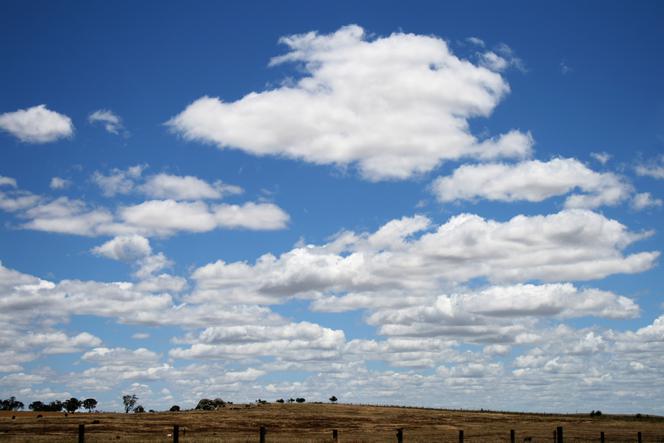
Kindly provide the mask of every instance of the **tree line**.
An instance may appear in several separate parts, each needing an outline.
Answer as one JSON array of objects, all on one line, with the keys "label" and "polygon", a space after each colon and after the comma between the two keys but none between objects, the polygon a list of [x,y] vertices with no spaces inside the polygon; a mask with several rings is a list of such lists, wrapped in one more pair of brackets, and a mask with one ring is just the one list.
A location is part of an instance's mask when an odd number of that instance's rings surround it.
[{"label": "tree line", "polygon": [[[83,408],[88,410],[88,412],[93,412],[96,408],[98,403],[96,399],[90,398],[82,400],[73,397],[64,401],[56,400],[47,403],[40,401],[35,401],[29,404],[28,408],[33,411],[59,412],[64,411],[73,413]],[[197,410],[214,410],[225,407],[226,404],[234,404],[229,401],[225,401],[221,398],[209,399],[204,398],[200,400],[195,408]],[[138,397],[133,394],[125,394],[122,398],[125,413],[133,412],[136,413],[142,413],[146,411],[142,405],[137,405]],[[12,396],[8,399],[0,400],[0,410],[11,411],[18,411],[24,409],[24,403]],[[276,400],[276,403],[302,403],[307,402],[305,398],[299,397],[286,400],[282,398]],[[180,406],[174,405],[168,410],[171,412],[176,412],[180,411]],[[265,400],[257,399],[256,404],[266,404],[270,402]],[[337,403],[337,397],[333,396],[328,399],[332,403]]]},{"label": "tree line", "polygon": [[[89,398],[82,400],[73,397],[64,401],[56,400],[46,403],[39,401],[35,401],[29,404],[28,408],[33,411],[40,411],[58,412],[63,411],[73,413],[82,408],[86,409],[90,412],[96,409],[97,404],[97,400],[93,398]],[[18,411],[24,409],[24,404],[13,396],[8,399],[2,400],[0,402],[0,410]]]}]

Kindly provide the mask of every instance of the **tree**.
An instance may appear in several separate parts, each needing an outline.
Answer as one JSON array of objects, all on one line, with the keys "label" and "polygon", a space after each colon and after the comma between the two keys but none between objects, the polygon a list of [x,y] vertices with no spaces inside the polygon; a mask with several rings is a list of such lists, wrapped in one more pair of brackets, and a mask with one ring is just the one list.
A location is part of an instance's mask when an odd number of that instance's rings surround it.
[{"label": "tree", "polygon": [[123,396],[123,404],[125,409],[125,413],[128,413],[133,410],[138,399],[138,398],[135,394],[129,395],[128,394]]},{"label": "tree", "polygon": [[13,411],[15,411],[20,410],[24,408],[24,404],[22,402],[15,400],[17,399],[13,396],[12,395],[9,399],[3,400],[0,403],[0,410]]},{"label": "tree", "polygon": [[283,404],[285,402],[283,398],[281,398],[275,401],[278,403]]},{"label": "tree", "polygon": [[92,398],[87,398],[89,399],[85,399],[82,403],[83,408],[87,409],[90,412],[96,408],[97,404],[98,403],[96,399]]},{"label": "tree", "polygon": [[135,407],[133,412],[136,413],[144,413],[145,411],[144,407],[141,405],[139,405]]},{"label": "tree", "polygon": [[30,410],[37,411],[44,411],[47,405],[40,401],[35,401],[31,403],[30,402],[29,408]]},{"label": "tree", "polygon": [[289,398],[288,403],[292,403],[295,402],[295,399],[291,398]]},{"label": "tree", "polygon": [[337,397],[333,395],[333,397],[332,395],[329,399],[329,401],[332,403],[336,403],[338,399],[337,398]]},{"label": "tree", "polygon": [[217,398],[213,400],[204,398],[199,401],[195,409],[198,410],[216,410],[225,407],[226,402],[222,398]]},{"label": "tree", "polygon": [[66,400],[62,403],[64,407],[67,412],[73,413],[82,407],[82,402],[76,398],[73,397],[67,400]]},{"label": "tree", "polygon": [[179,412],[181,410],[180,406],[176,405],[174,405],[170,408],[170,412]]},{"label": "tree", "polygon": [[296,398],[295,402],[296,401],[298,403],[304,403],[306,401],[305,398]]}]

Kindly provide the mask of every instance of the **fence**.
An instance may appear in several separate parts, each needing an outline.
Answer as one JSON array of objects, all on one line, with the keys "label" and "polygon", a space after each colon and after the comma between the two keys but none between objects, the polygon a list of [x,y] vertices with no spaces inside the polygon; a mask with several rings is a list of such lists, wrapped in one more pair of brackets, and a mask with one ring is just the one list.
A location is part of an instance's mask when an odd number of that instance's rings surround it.
[{"label": "fence", "polygon": [[[553,443],[565,443],[564,430],[561,425],[552,431]],[[267,443],[267,427],[261,425],[258,430],[258,439],[259,443]],[[172,438],[173,443],[179,443],[181,431],[180,425],[173,425]],[[85,424],[79,424],[78,429],[78,443],[85,443]],[[397,443],[404,443],[404,437],[405,433],[403,428],[397,428],[395,434]],[[331,433],[333,443],[339,443],[340,439],[340,431],[334,428]],[[516,443],[516,431],[512,429],[510,432],[510,443]],[[464,430],[458,430],[458,439],[459,443],[464,443]],[[642,432],[638,431],[635,436],[636,443],[643,443],[642,436]],[[605,432],[602,432],[598,435],[600,443],[606,443]],[[523,441],[530,442],[530,437],[526,437]]]}]

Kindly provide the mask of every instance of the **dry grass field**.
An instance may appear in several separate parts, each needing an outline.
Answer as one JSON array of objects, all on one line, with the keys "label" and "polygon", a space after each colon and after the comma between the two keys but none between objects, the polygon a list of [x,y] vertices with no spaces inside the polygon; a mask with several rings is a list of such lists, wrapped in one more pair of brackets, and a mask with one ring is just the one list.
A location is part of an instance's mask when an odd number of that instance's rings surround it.
[{"label": "dry grass field", "polygon": [[0,442],[76,442],[78,424],[85,424],[87,442],[127,441],[134,442],[171,442],[172,425],[177,424],[181,427],[180,442],[258,442],[259,426],[267,426],[266,442],[332,442],[332,429],[338,429],[340,442],[396,442],[396,428],[404,428],[404,442],[458,442],[458,431],[463,428],[466,442],[509,442],[510,429],[516,429],[516,440],[522,442],[530,436],[532,442],[552,442],[554,428],[563,425],[566,442],[599,442],[600,431],[605,431],[606,442],[636,442],[638,430],[642,432],[643,442],[664,442],[664,417],[607,416],[530,414],[444,410],[390,407],[320,404],[231,405],[213,412],[194,411],[133,414],[111,413],[77,413],[66,416],[62,413],[0,412]]}]

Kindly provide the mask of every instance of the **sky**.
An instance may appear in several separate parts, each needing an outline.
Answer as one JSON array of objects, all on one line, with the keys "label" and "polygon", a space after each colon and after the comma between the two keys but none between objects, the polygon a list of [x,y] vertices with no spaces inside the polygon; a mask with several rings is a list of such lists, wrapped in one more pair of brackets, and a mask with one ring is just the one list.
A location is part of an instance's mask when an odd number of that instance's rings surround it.
[{"label": "sky", "polygon": [[199,399],[220,397],[235,402],[296,397],[325,402],[333,394],[342,402],[557,412],[611,412],[664,414],[664,276],[661,265],[664,187],[664,5],[660,2],[373,2],[56,2],[2,1],[0,20],[0,398],[15,396],[24,403],[94,397],[103,411],[121,410],[123,394],[135,394],[146,409],[193,408]]}]

